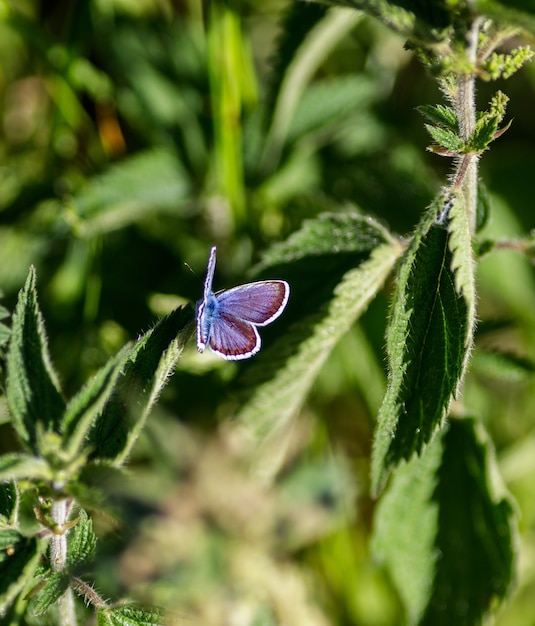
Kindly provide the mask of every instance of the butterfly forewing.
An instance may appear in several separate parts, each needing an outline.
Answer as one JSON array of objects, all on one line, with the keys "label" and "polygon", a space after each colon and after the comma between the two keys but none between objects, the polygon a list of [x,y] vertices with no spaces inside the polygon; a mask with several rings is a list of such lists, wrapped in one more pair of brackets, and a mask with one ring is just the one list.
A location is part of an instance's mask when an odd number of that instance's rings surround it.
[{"label": "butterfly forewing", "polygon": [[226,311],[232,311],[233,316],[262,327],[272,322],[283,312],[289,297],[289,286],[285,281],[277,280],[268,280],[243,285],[216,293],[216,297],[220,308]]},{"label": "butterfly forewing", "polygon": [[260,337],[255,327],[251,324],[225,311],[220,311],[217,318],[217,323],[212,323],[210,331],[209,344],[210,348],[217,354],[229,360],[236,360],[248,358],[258,352],[261,346],[261,342]]}]

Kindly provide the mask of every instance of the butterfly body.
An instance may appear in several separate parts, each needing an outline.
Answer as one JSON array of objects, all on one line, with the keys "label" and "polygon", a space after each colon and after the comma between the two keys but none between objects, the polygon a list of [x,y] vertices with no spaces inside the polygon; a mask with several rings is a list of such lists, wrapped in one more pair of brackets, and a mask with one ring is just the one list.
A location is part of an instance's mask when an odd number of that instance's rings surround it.
[{"label": "butterfly body", "polygon": [[203,299],[197,303],[197,345],[199,352],[203,352],[207,345],[217,355],[228,360],[238,360],[250,358],[261,349],[261,341],[257,326],[269,325],[282,313],[288,301],[290,289],[288,283],[282,280],[269,280],[250,283],[214,293],[212,288],[216,259],[216,248],[212,247],[204,287]]}]

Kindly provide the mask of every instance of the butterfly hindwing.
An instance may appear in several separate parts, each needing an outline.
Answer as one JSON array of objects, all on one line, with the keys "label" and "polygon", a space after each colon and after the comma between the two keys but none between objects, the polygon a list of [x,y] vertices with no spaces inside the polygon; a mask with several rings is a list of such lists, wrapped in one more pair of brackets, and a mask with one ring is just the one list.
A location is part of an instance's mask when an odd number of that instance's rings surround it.
[{"label": "butterfly hindwing", "polygon": [[238,318],[224,311],[220,310],[216,320],[212,324],[210,329],[209,344],[212,351],[226,359],[233,360],[244,359],[254,355],[260,350],[261,342],[258,332],[253,324]]}]

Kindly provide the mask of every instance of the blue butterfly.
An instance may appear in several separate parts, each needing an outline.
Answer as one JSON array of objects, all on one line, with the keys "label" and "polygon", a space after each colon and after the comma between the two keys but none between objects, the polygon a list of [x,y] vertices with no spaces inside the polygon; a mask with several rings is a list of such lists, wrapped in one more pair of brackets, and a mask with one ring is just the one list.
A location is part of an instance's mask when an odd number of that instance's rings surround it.
[{"label": "blue butterfly", "polygon": [[208,264],[203,297],[196,305],[197,333],[197,349],[202,353],[208,345],[215,354],[227,360],[238,360],[250,358],[261,349],[261,339],[256,326],[267,326],[281,315],[287,304],[290,292],[289,284],[282,280],[269,280],[250,283],[214,293],[212,286],[216,262],[216,247],[212,247]]}]

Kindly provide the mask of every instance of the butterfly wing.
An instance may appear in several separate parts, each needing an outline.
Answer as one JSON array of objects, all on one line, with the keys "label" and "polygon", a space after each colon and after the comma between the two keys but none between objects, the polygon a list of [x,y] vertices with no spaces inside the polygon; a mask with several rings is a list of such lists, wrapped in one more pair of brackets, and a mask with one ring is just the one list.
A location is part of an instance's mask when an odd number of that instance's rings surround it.
[{"label": "butterfly wing", "polygon": [[207,272],[204,284],[204,300],[205,304],[211,294],[213,294],[213,289],[212,287],[215,270],[216,262],[216,248],[215,246],[211,248],[211,250],[207,268]]},{"label": "butterfly wing", "polygon": [[261,345],[261,339],[254,325],[246,321],[236,317],[227,311],[220,309],[211,324],[208,343],[212,351],[223,358],[229,360],[239,360],[248,358],[259,352]]},{"label": "butterfly wing", "polygon": [[277,280],[267,280],[242,285],[216,293],[215,296],[217,300],[219,310],[230,314],[234,317],[258,326],[264,326],[270,324],[282,313],[288,301],[290,289],[287,281]]},{"label": "butterfly wing", "polygon": [[237,360],[249,358],[260,350],[261,340],[256,326],[264,326],[275,320],[283,311],[288,301],[290,289],[287,282],[280,280],[270,280],[251,283],[214,293],[212,287],[216,262],[216,247],[212,247],[205,278],[203,299],[197,303],[197,348],[202,353],[208,344],[214,353],[227,360]]}]

